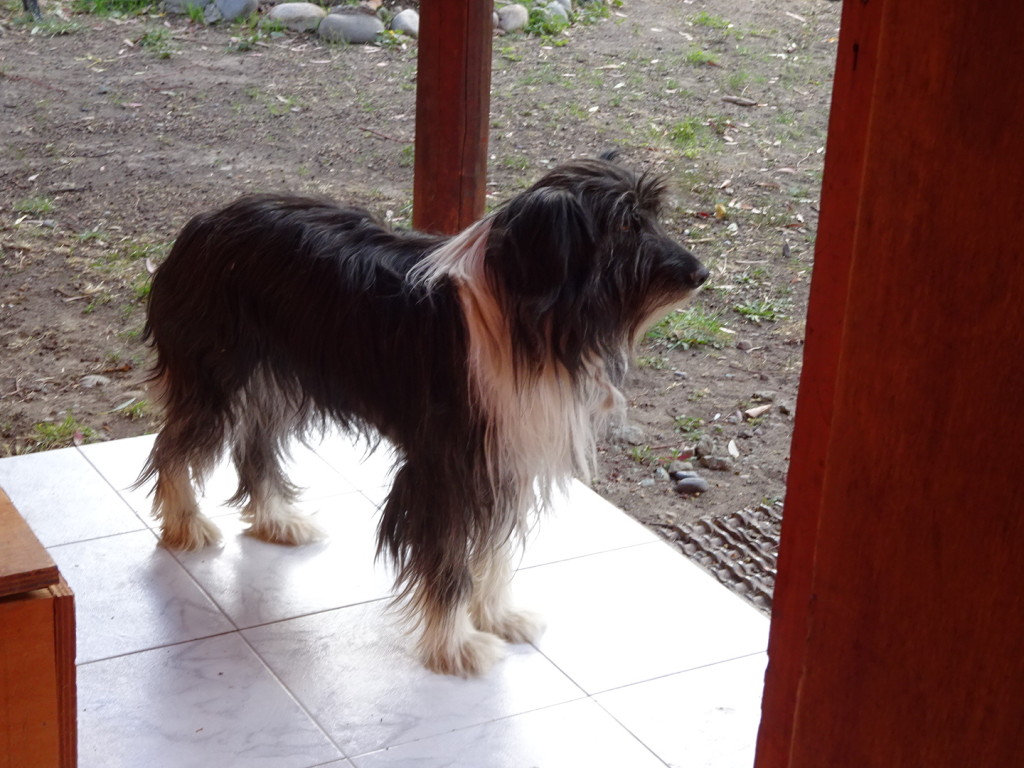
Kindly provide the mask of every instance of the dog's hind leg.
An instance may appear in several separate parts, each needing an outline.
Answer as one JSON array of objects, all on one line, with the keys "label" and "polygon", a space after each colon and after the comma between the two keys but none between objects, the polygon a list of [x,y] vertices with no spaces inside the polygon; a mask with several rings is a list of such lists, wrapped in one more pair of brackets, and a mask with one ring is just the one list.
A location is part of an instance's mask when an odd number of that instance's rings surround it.
[{"label": "dog's hind leg", "polygon": [[511,586],[512,570],[511,566],[512,544],[508,542],[494,549],[488,549],[473,559],[471,571],[472,579],[472,594],[470,602],[470,614],[474,625],[480,630],[494,634],[511,643],[528,643],[537,640],[544,631],[544,622],[540,615],[533,612],[517,609],[511,599]]},{"label": "dog's hind leg", "polygon": [[324,533],[307,517],[294,507],[301,490],[290,482],[282,468],[282,461],[287,455],[287,442],[298,429],[301,421],[294,408],[268,382],[254,379],[249,386],[238,413],[231,454],[239,476],[238,490],[229,502],[243,504],[242,518],[250,523],[247,534],[267,542],[290,545],[301,545],[324,538]]},{"label": "dog's hind leg", "polygon": [[166,424],[157,437],[140,483],[149,477],[156,477],[153,512],[161,525],[161,541],[167,548],[183,550],[199,550],[220,540],[220,534],[216,526],[200,512],[193,482],[201,485],[204,477],[212,467],[221,448],[223,428],[221,422],[210,413],[191,417],[170,406]]}]

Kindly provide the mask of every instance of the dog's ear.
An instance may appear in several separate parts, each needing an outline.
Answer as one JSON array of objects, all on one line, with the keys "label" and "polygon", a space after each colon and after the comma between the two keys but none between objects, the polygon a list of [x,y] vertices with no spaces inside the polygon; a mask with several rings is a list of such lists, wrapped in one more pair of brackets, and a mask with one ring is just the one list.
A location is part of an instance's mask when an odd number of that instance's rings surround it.
[{"label": "dog's ear", "polygon": [[498,289],[515,301],[527,300],[538,313],[551,308],[565,291],[572,293],[579,289],[584,280],[589,257],[593,250],[595,237],[590,219],[576,195],[567,190],[541,186],[514,198],[495,218],[495,228],[488,252],[488,270]]}]

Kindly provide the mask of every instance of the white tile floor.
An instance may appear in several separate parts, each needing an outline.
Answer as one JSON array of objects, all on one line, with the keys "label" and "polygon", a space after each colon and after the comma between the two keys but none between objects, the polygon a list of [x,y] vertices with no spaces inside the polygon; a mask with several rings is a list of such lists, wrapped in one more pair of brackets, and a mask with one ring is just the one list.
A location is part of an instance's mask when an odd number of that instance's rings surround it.
[{"label": "white tile floor", "polygon": [[233,474],[222,468],[208,484],[205,509],[223,527],[224,547],[184,556],[158,547],[145,490],[126,490],[139,472],[153,438],[145,437],[0,460],[0,483],[48,549],[77,596],[80,765],[84,768],[175,768],[453,766],[472,768],[603,766],[750,767],[758,724],[768,620],[651,534],[580,484],[534,531],[513,583],[519,601],[545,614],[549,628],[536,646],[510,646],[507,658],[482,679],[468,681],[429,674],[411,656],[411,640],[398,631],[386,606],[392,582],[385,568],[373,562],[375,503],[382,498],[389,461],[381,452],[368,458],[343,438],[330,438],[314,449],[297,449],[292,477],[309,488],[304,503],[330,535],[325,542],[298,549],[274,546],[245,537],[235,513],[218,501],[233,492]]}]

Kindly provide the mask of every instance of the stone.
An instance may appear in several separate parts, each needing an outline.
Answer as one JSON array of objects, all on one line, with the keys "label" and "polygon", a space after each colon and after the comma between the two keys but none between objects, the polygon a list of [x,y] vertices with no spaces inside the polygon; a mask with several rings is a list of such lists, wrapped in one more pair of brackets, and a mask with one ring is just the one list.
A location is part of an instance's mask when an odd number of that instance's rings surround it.
[{"label": "stone", "polygon": [[525,27],[529,21],[529,12],[525,7],[519,4],[512,4],[498,9],[499,28],[507,32],[516,31]]},{"label": "stone", "polygon": [[554,0],[562,5],[566,12],[571,12],[573,9],[573,5],[572,0]]},{"label": "stone", "polygon": [[238,19],[243,19],[251,15],[257,11],[259,6],[259,0],[214,0],[214,4],[225,21],[232,21]]},{"label": "stone", "polygon": [[654,471],[654,476],[655,480],[661,481],[665,481],[669,479],[669,474],[666,469],[661,467],[657,467]]},{"label": "stone", "polygon": [[385,28],[383,23],[377,16],[361,13],[336,13],[332,12],[325,17],[318,28],[318,33],[320,37],[329,42],[356,44],[365,44],[373,42]]},{"label": "stone", "polygon": [[419,15],[414,9],[405,9],[396,14],[392,20],[390,25],[392,30],[408,35],[414,38],[418,38],[419,22]]},{"label": "stone", "polygon": [[567,23],[569,20],[568,12],[571,8],[571,5],[569,9],[559,0],[551,0],[553,1],[542,9],[551,17],[555,17]]},{"label": "stone", "polygon": [[273,7],[265,18],[279,23],[286,28],[293,31],[316,31],[326,15],[326,11],[319,6],[312,3],[299,2],[285,3]]},{"label": "stone", "polygon": [[700,465],[710,470],[728,472],[733,470],[734,466],[733,461],[727,457],[713,456],[702,456],[699,461]]},{"label": "stone", "polygon": [[101,387],[111,383],[111,379],[101,375],[94,374],[90,375],[86,375],[82,379],[79,385],[83,388],[92,388]]},{"label": "stone", "polygon": [[698,458],[714,454],[715,450],[714,440],[709,435],[704,435],[698,441],[694,449],[694,453]]},{"label": "stone", "polygon": [[636,446],[644,444],[646,440],[646,435],[643,429],[636,425],[626,424],[614,427],[610,431],[610,436],[616,443],[628,443]]},{"label": "stone", "polygon": [[682,495],[697,495],[705,492],[709,490],[710,486],[706,480],[698,475],[694,475],[682,479],[677,482],[675,486],[675,491]]},{"label": "stone", "polygon": [[668,469],[670,476],[680,479],[677,474],[692,472],[693,468],[694,468],[692,462],[675,460],[670,463]]}]

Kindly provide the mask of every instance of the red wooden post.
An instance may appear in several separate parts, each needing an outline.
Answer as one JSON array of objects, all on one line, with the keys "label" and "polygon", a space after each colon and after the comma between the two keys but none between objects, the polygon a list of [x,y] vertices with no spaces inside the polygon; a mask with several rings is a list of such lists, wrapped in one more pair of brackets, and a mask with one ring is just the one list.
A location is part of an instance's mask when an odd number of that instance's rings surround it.
[{"label": "red wooden post", "polygon": [[413,225],[418,230],[449,234],[458,231],[480,218],[484,213],[492,46],[492,3],[481,0],[428,0],[421,5],[420,35],[418,60]]},{"label": "red wooden post", "polygon": [[1020,342],[1024,319],[1024,225],[1018,188],[1024,160],[1024,80],[1017,76],[1024,65],[1024,7],[1014,0],[969,5],[955,0],[875,0],[845,3],[803,375],[794,440],[757,768],[941,768],[1018,765],[1024,752],[1024,592],[1019,585],[1020,552],[1024,550],[1023,409],[1018,402],[1024,366]]}]

